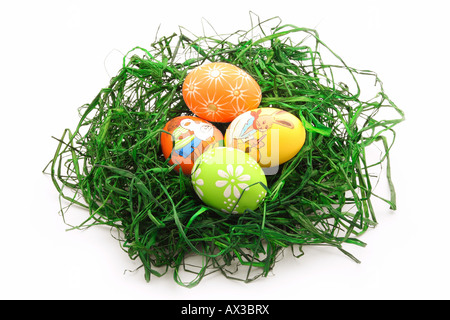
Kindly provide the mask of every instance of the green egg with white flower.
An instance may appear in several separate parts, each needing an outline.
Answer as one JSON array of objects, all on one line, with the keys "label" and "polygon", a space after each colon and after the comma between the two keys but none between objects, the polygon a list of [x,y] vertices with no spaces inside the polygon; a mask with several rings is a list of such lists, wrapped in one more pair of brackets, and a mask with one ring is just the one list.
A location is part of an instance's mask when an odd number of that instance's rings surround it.
[{"label": "green egg with white flower", "polygon": [[267,182],[265,174],[259,164],[248,154],[238,149],[226,147],[216,147],[206,151],[196,160],[191,173],[191,178],[194,189],[199,198],[207,205],[227,213],[244,213],[246,209],[255,210],[263,201],[267,193]]}]

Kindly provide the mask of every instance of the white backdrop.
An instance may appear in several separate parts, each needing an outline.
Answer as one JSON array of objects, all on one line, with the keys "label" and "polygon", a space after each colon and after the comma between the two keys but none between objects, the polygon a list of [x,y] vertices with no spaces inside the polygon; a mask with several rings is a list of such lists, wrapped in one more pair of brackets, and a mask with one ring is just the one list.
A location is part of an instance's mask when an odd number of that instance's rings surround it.
[{"label": "white backdrop", "polygon": [[[286,1],[228,1],[217,5],[211,1],[91,1],[17,1],[0,3],[0,84],[1,100],[0,123],[1,153],[0,198],[0,298],[5,299],[438,299],[450,299],[450,262],[448,242],[449,215],[448,124],[450,104],[447,97],[449,68],[448,32],[450,25],[444,0],[421,1],[380,0],[372,1]],[[352,67],[376,71],[383,82],[386,92],[406,114],[406,121],[396,127],[398,137],[392,153],[392,173],[397,192],[398,211],[392,212],[381,202],[376,208],[379,225],[360,238],[368,244],[366,248],[345,247],[363,262],[356,264],[336,250],[320,247],[306,248],[303,258],[293,259],[288,252],[268,277],[249,284],[228,280],[218,273],[206,278],[194,289],[186,289],[175,284],[171,275],[145,282],[142,271],[124,273],[124,269],[134,269],[140,264],[130,260],[110,234],[110,229],[97,227],[84,231],[67,231],[59,213],[58,197],[49,178],[40,173],[55,151],[56,143],[50,136],[59,136],[65,128],[72,128],[78,121],[77,107],[90,101],[118,70],[124,53],[136,46],[146,47],[152,43],[160,25],[159,36],[178,32],[178,25],[201,34],[203,18],[210,22],[219,34],[250,28],[250,11],[256,12],[262,20],[278,16],[287,24],[316,29],[323,40]],[[75,210],[69,216],[77,217],[86,213]]]}]

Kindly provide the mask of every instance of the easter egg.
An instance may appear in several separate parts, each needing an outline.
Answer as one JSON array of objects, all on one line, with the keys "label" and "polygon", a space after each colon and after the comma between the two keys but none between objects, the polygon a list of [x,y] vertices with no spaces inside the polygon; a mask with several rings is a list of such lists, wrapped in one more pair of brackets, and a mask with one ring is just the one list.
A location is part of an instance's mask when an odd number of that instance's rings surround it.
[{"label": "easter egg", "polygon": [[257,82],[248,73],[236,66],[228,63],[218,62],[203,64],[191,71],[184,80],[182,92],[184,100],[191,111],[197,116],[212,122],[230,122],[239,115],[249,110],[257,108],[261,101],[261,89]]},{"label": "easter egg", "polygon": [[169,165],[178,164],[175,168],[178,172],[180,168],[184,174],[189,175],[196,159],[206,150],[211,147],[219,146],[223,146],[223,134],[214,125],[200,118],[188,116],[182,116],[171,119],[167,122],[163,130],[167,132],[161,133],[161,146],[164,157],[169,160]]},{"label": "easter egg", "polygon": [[267,180],[261,167],[249,155],[238,149],[223,147],[216,147],[208,150],[201,155],[196,161],[192,171],[191,179],[195,192],[202,201],[209,206],[227,213],[243,213],[246,209],[255,210],[261,203],[266,195]]},{"label": "easter egg", "polygon": [[304,144],[306,136],[306,132],[302,123],[297,117],[290,113],[280,109],[267,107],[269,108],[260,108],[244,113],[236,118],[228,127],[225,134],[225,146],[242,150],[250,155],[264,168],[275,167],[293,158],[300,150]]}]

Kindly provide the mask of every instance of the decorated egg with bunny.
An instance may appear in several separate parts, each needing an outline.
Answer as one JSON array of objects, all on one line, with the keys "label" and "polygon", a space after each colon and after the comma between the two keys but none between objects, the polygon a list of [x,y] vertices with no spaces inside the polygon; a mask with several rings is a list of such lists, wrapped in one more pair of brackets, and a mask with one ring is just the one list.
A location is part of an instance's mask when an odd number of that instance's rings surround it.
[{"label": "decorated egg with bunny", "polygon": [[223,136],[220,130],[206,120],[197,117],[187,116],[181,116],[172,119],[166,123],[161,136],[161,148],[166,159],[169,159],[169,165],[178,164],[175,168],[176,171],[182,170],[183,174],[190,175],[193,166],[196,159],[205,151],[209,148],[223,145]]},{"label": "decorated egg with bunny", "polygon": [[250,155],[258,162],[261,167],[275,167],[293,158],[300,150],[304,144],[306,136],[306,132],[300,120],[292,114],[286,111],[276,108],[266,107],[252,110],[244,113],[234,119],[226,130],[225,137],[225,143],[227,147],[231,147],[242,150]]}]

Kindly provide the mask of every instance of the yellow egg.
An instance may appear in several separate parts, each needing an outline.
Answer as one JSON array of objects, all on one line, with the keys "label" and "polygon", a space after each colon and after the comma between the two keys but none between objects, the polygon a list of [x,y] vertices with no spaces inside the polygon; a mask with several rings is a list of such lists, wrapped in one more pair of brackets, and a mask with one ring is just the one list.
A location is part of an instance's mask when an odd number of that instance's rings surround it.
[{"label": "yellow egg", "polygon": [[231,122],[225,133],[225,143],[227,147],[233,147],[241,150],[249,154],[258,162],[260,166],[265,168],[277,166],[293,158],[300,150],[304,144],[306,136],[306,132],[302,123],[297,117],[290,113],[280,109],[274,108],[259,108],[254,110],[244,113]]}]

